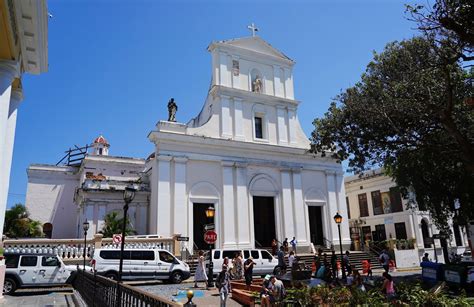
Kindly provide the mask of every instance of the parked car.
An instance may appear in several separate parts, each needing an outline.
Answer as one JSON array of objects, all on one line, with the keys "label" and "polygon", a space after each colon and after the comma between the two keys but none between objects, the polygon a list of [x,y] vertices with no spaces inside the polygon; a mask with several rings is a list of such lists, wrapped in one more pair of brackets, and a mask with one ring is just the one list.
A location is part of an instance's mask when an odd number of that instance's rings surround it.
[{"label": "parked car", "polygon": [[[235,257],[236,253],[240,253],[243,257],[243,262],[251,256],[253,257],[253,260],[256,264],[253,269],[253,274],[263,276],[267,274],[278,274],[278,260],[271,255],[267,250],[259,249],[216,249],[211,251],[213,264],[213,274],[218,275],[222,268],[223,263],[225,257],[229,258],[229,267],[232,268],[232,259]],[[209,260],[206,256],[206,267],[207,269]]]},{"label": "parked car", "polygon": [[[160,249],[124,249],[122,277],[124,279],[134,280],[143,279],[151,279],[168,280],[174,283],[180,283],[190,277],[190,272],[189,265],[175,257],[166,250]],[[95,249],[91,264],[97,273],[106,277],[117,280],[118,278],[120,255],[120,250],[116,249]]]},{"label": "parked car", "polygon": [[8,294],[13,293],[16,289],[21,288],[55,286],[62,286],[67,284],[71,284],[74,278],[77,267],[73,265],[66,266],[60,258],[54,254],[33,254],[7,253],[3,256],[5,256],[6,269],[3,293]]}]

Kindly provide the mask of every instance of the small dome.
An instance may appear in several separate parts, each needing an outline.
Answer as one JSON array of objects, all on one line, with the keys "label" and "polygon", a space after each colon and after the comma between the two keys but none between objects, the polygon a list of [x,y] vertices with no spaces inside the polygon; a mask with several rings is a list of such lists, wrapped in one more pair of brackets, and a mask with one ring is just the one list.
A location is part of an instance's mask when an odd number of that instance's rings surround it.
[{"label": "small dome", "polygon": [[95,139],[93,143],[96,144],[103,144],[107,146],[109,146],[110,145],[106,139],[101,135]]}]

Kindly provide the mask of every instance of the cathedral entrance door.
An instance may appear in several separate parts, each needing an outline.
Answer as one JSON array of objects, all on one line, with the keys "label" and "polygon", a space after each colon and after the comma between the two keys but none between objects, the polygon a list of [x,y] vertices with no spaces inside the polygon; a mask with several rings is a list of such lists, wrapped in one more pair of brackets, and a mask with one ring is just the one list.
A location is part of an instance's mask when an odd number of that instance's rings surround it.
[{"label": "cathedral entrance door", "polygon": [[322,214],[322,207],[320,206],[308,206],[308,210],[310,227],[310,234],[311,242],[315,245],[325,246],[324,245],[323,229]]},{"label": "cathedral entrance door", "polygon": [[257,248],[264,247],[264,248],[271,247],[272,240],[276,238],[275,216],[274,203],[274,197],[268,197],[254,196],[253,199],[254,226],[255,244]]},{"label": "cathedral entrance door", "polygon": [[[193,236],[194,250],[198,249],[199,250],[209,250],[209,244],[205,243],[204,238],[204,233],[205,231],[204,226],[210,222],[206,216],[205,210],[210,206],[214,208],[214,204],[204,203],[193,203]],[[214,223],[214,221],[211,222]]]}]

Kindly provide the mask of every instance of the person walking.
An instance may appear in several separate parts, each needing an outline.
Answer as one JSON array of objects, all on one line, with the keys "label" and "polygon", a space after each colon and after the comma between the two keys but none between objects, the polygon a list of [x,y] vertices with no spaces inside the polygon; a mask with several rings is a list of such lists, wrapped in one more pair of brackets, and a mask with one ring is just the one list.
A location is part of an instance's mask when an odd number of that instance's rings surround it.
[{"label": "person walking", "polygon": [[388,254],[386,250],[383,250],[379,257],[379,260],[383,267],[385,271],[385,273],[388,273],[389,271],[390,256]]},{"label": "person walking", "polygon": [[288,253],[288,238],[284,238],[286,239],[283,241],[284,252],[287,253]]},{"label": "person walking", "polygon": [[286,265],[284,257],[284,247],[282,246],[281,245],[280,249],[277,254],[278,262],[278,266],[280,269],[282,275],[286,269]]},{"label": "person walking", "polygon": [[295,237],[293,237],[293,238],[290,242],[292,249],[292,250],[295,254],[297,253],[296,248],[297,250],[297,241]]},{"label": "person walking", "polygon": [[371,277],[369,278],[372,278],[373,277],[372,268],[371,264],[370,259],[367,259],[367,278]]},{"label": "person walking", "polygon": [[343,257],[343,265],[348,275],[351,273],[352,269],[350,262],[350,261],[349,257],[350,253],[349,251],[346,251],[345,255]]},{"label": "person walking", "polygon": [[272,249],[272,255],[275,256],[277,254],[278,244],[277,240],[274,238],[272,241],[271,245]]},{"label": "person walking", "polygon": [[253,257],[251,255],[244,263],[244,274],[246,286],[247,290],[250,291],[250,287],[252,283],[253,275],[253,268],[256,263],[253,261]]},{"label": "person walking", "polygon": [[221,271],[218,276],[216,284],[219,291],[220,299],[220,305],[221,307],[225,307],[226,305],[226,301],[228,297],[231,290],[230,276],[228,272],[228,267],[227,265],[223,265]]},{"label": "person walking", "polygon": [[207,282],[208,278],[206,273],[205,270],[205,259],[203,255],[203,251],[199,251],[198,256],[198,262],[194,278],[194,287],[197,288],[198,286],[198,282],[205,282],[206,284],[206,290],[207,288]]},{"label": "person walking", "polygon": [[394,284],[393,280],[391,275],[386,272],[384,272],[382,276],[383,276],[384,280],[382,287],[382,290],[386,296],[388,300],[391,300],[395,298],[396,296]]},{"label": "person walking", "polygon": [[293,263],[295,259],[295,256],[293,251],[291,251],[288,258],[289,266],[291,270],[293,267]]}]

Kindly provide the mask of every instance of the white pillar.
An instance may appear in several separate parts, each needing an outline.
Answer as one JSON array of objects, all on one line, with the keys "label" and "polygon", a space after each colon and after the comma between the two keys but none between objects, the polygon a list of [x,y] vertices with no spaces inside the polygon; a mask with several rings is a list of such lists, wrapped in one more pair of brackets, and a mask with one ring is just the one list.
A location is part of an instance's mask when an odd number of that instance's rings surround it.
[{"label": "white pillar", "polygon": [[237,243],[240,248],[251,248],[251,241],[250,234],[252,230],[250,223],[250,208],[248,200],[249,195],[247,188],[247,170],[246,165],[242,164],[236,164],[236,192],[237,204],[236,208],[237,224]]},{"label": "white pillar", "polygon": [[221,120],[220,118],[221,126],[221,137],[226,138],[232,138],[233,131],[232,126],[233,128],[231,109],[231,101],[229,97],[225,96],[221,96]]},{"label": "white pillar", "polygon": [[234,162],[222,162],[223,176],[223,193],[222,210],[219,215],[222,217],[223,232],[223,248],[236,248],[236,239],[235,206],[234,183]]},{"label": "white pillar", "polygon": [[332,239],[332,241],[335,246],[339,246],[339,238],[338,227],[336,223],[334,222],[333,218],[338,212],[343,218],[341,225],[341,233],[342,245],[347,248],[350,246],[349,225],[345,205],[343,207],[344,192],[343,179],[342,174],[337,173],[333,171],[326,171],[326,178],[328,193],[328,210],[329,216],[325,217],[331,220],[330,224],[331,232],[333,237],[327,239]]},{"label": "white pillar", "polygon": [[284,237],[291,239],[295,234],[295,230],[293,210],[292,189],[292,181],[291,170],[281,170],[282,192],[282,200],[281,198],[283,213],[282,219],[283,225]]},{"label": "white pillar", "polygon": [[234,122],[233,120],[234,126],[234,139],[237,140],[243,141],[245,140],[244,131],[244,127],[243,123],[244,123],[243,115],[243,111],[242,100],[240,99],[234,98]]},{"label": "white pillar", "polygon": [[[10,118],[11,97],[12,87],[11,85],[14,79],[19,76],[18,62],[9,61],[2,61],[0,63],[0,239],[3,235],[3,229],[5,213],[7,203],[12,155],[13,149],[13,142],[15,130],[16,118],[16,109],[17,103],[14,101],[14,117]],[[21,101],[17,91],[13,98],[17,101]]]},{"label": "white pillar", "polygon": [[304,246],[309,245],[309,238],[308,234],[306,230],[308,221],[307,221],[305,213],[307,209],[305,204],[303,200],[302,183],[301,170],[293,170],[293,182],[294,202],[295,226],[295,235],[299,245]]},{"label": "white pillar", "polygon": [[285,108],[281,107],[277,107],[277,123],[278,129],[277,127],[278,135],[278,144],[287,144],[288,142],[288,136],[287,119],[286,121],[287,116],[287,112]]},{"label": "white pillar", "polygon": [[174,229],[173,234],[187,235],[187,229],[186,225],[188,224],[187,203],[186,190],[186,163],[188,159],[184,157],[175,157],[174,160],[175,164],[174,199]]},{"label": "white pillar", "polygon": [[296,129],[297,125],[296,114],[296,109],[290,108],[288,110],[288,129],[289,143],[294,144],[296,144],[297,143],[296,138]]},{"label": "white pillar", "polygon": [[170,166],[171,156],[157,156],[157,163],[158,169],[157,180],[158,178],[157,187],[157,234],[164,236],[171,236],[171,182],[170,184],[171,178],[170,173],[171,171]]}]

